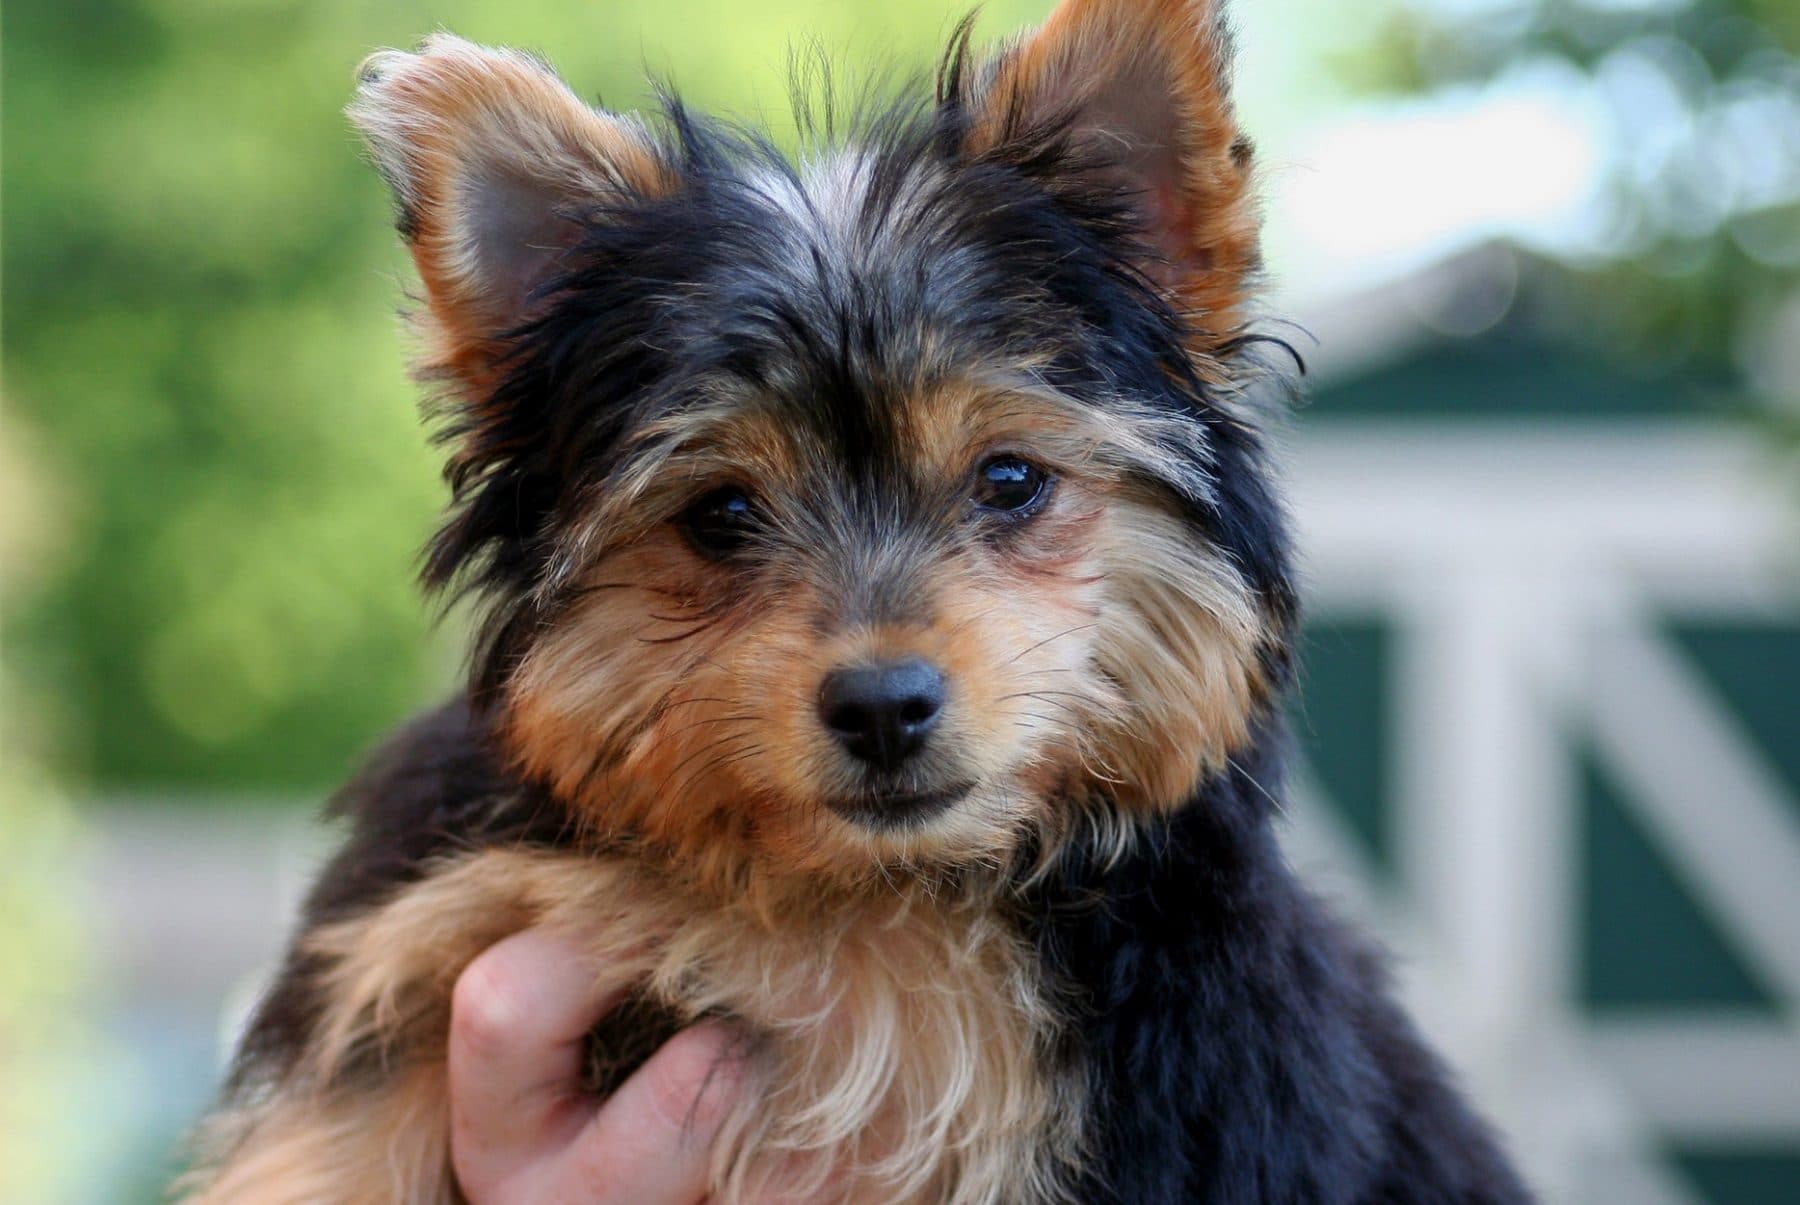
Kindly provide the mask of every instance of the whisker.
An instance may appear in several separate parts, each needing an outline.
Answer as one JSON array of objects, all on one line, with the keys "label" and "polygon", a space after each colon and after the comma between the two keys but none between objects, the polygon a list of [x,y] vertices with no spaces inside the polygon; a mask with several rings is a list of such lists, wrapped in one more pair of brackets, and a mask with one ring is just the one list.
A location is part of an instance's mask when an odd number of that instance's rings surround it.
[{"label": "whisker", "polygon": [[722,753],[696,769],[679,785],[681,786],[672,793],[679,798],[686,790],[712,772],[741,762],[761,754],[764,747],[760,744],[754,742],[747,747]]},{"label": "whisker", "polygon": [[1231,770],[1240,775],[1262,795],[1272,806],[1277,814],[1286,815],[1286,808],[1282,800],[1272,793],[1240,764],[1228,755],[1225,759],[1226,764]]},{"label": "whisker", "polygon": [[1089,696],[1074,691],[1023,691],[1001,696],[995,701],[1002,702],[1020,698],[1036,699],[1077,711],[1081,710],[1073,704],[1061,701],[1067,699],[1083,702],[1089,701]]},{"label": "whisker", "polygon": [[723,613],[695,623],[686,630],[666,636],[654,637],[640,635],[636,638],[640,644],[659,645],[677,643],[686,640],[715,626],[724,618]]},{"label": "whisker", "polygon": [[739,732],[726,734],[693,750],[674,767],[670,771],[656,789],[656,794],[662,795],[678,775],[699,759],[708,756],[733,743],[753,739],[753,734]]},{"label": "whisker", "polygon": [[1098,623],[1091,623],[1077,625],[1039,641],[1016,654],[1003,664],[1009,665],[1057,640],[1084,630],[1088,630],[1098,626]]},{"label": "whisker", "polygon": [[763,717],[755,713],[742,713],[732,715],[713,717],[693,721],[669,732],[668,736],[674,736],[707,726],[726,723],[742,723],[759,720]]}]

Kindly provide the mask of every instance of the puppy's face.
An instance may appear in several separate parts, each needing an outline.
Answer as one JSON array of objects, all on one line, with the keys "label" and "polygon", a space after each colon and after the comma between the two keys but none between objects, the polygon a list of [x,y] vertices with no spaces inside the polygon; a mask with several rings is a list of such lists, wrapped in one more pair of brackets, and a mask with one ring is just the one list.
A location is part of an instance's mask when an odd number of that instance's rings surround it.
[{"label": "puppy's face", "polygon": [[1246,738],[1283,647],[1290,606],[1278,524],[1253,433],[1217,400],[1231,389],[1243,278],[1254,258],[1244,150],[1222,93],[1224,63],[1204,5],[1072,2],[1030,41],[977,69],[956,56],[937,104],[878,117],[865,133],[795,169],[770,150],[671,113],[669,137],[580,105],[536,61],[438,37],[417,54],[376,56],[354,110],[396,192],[429,298],[427,365],[458,394],[457,508],[434,548],[433,578],[465,577],[493,607],[477,683],[517,764],[601,830],[670,847],[694,865],[752,858],[793,872],[856,875],[997,860],[1078,805],[1149,811],[1177,804]]},{"label": "puppy's face", "polygon": [[566,580],[502,686],[513,748],[560,793],[635,831],[751,840],[793,865],[994,856],[1060,798],[1098,784],[1131,803],[1168,804],[1240,737],[1254,698],[1262,618],[1243,575],[1191,531],[1178,503],[1145,476],[1133,426],[1024,381],[913,381],[889,394],[821,399],[810,382],[797,397],[740,383],[674,421],[673,446],[602,492],[576,526]]}]

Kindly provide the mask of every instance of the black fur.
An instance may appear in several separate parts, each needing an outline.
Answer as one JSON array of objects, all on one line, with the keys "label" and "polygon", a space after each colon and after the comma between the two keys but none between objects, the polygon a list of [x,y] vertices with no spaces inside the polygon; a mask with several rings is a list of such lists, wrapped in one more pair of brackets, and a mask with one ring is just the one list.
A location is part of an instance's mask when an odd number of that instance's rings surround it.
[{"label": "black fur", "polygon": [[1068,851],[1052,880],[1024,897],[1020,922],[1068,986],[1077,1017],[1075,1051],[1092,1075],[1091,1131],[1098,1156],[1080,1196],[1094,1202],[1403,1202],[1486,1205],[1530,1199],[1490,1135],[1451,1087],[1441,1066],[1390,999],[1379,960],[1307,895],[1285,864],[1273,833],[1270,796],[1279,790],[1281,732],[1269,725],[1251,748],[1121,862],[1107,864],[1079,846]]},{"label": "black fur", "polygon": [[[778,187],[805,194],[796,166],[759,136],[698,117],[668,99],[664,153],[683,183],[670,197],[621,199],[591,208],[568,271],[542,286],[543,314],[514,333],[508,376],[493,397],[454,413],[443,435],[462,446],[451,472],[453,515],[432,543],[425,578],[435,588],[459,582],[491,605],[474,684],[478,700],[498,684],[517,648],[568,599],[542,586],[561,539],[591,497],[636,460],[668,451],[627,438],[657,418],[682,410],[723,380],[781,402],[872,498],[908,488],[886,421],[891,397],[925,373],[1045,357],[1050,384],[1103,410],[1114,395],[1178,416],[1195,437],[1174,450],[1189,468],[1160,482],[1188,511],[1201,534],[1227,552],[1284,627],[1295,608],[1286,554],[1256,432],[1213,401],[1183,347],[1183,323],[1139,269],[1146,257],[1129,192],[1062,128],[1021,129],[992,153],[965,155],[960,74],[947,67],[935,106],[901,100],[859,124],[852,135],[870,167],[849,229],[823,233],[770,195]],[[921,348],[932,335],[954,365],[924,364]],[[822,515],[855,503],[856,494],[815,499]],[[1245,335],[1237,344],[1246,362],[1251,344],[1277,338]],[[894,543],[912,534],[899,527],[881,534]]]},{"label": "black fur", "polygon": [[[1180,420],[1195,438],[1177,450],[1186,470],[1155,481],[1244,573],[1276,633],[1265,667],[1278,694],[1295,610],[1285,531],[1257,433],[1211,396],[1184,351],[1182,322],[1147,282],[1130,198],[1059,129],[1019,130],[1000,153],[966,157],[960,42],[932,104],[893,107],[859,129],[873,166],[855,223],[830,241],[768,197],[771,180],[795,182],[794,168],[762,141],[699,120],[671,101],[664,150],[684,184],[672,197],[596,207],[565,274],[542,289],[540,316],[519,330],[501,390],[453,417],[455,509],[429,553],[427,582],[470,586],[492,609],[467,702],[454,703],[405,729],[338,800],[354,831],[307,904],[302,931],[373,907],[445,854],[496,844],[569,848],[578,836],[555,801],[503,769],[488,740],[486,708],[517,652],[565,601],[548,575],[582,504],[645,450],[628,439],[650,419],[693,402],[699,383],[728,377],[775,395],[870,495],[908,487],[883,423],[886,398],[916,373],[922,333],[936,330],[964,365],[1026,353],[1048,356],[1057,387],[1099,408],[1121,393]],[[1529,1195],[1389,997],[1378,962],[1314,903],[1285,867],[1272,826],[1284,741],[1272,696],[1249,745],[1121,860],[1109,863],[1078,839],[1057,855],[1050,875],[1020,880],[1015,916],[1068,1005],[1066,1053],[1089,1073],[1091,1156],[1078,1192],[1089,1202],[1518,1202]],[[244,1040],[234,1080],[242,1092],[277,1077],[307,1042],[320,1008],[307,959],[295,954]],[[898,227],[904,253],[869,252]]]},{"label": "black fur", "polygon": [[334,796],[326,815],[349,826],[348,839],[326,866],[308,896],[282,970],[257,1009],[235,1055],[227,1096],[251,1093],[286,1074],[312,1039],[324,1004],[315,981],[317,964],[298,947],[307,933],[376,908],[443,858],[492,845],[562,846],[570,839],[571,827],[565,810],[500,769],[483,727],[460,699],[417,717],[386,740],[357,775]]},{"label": "black fur", "polygon": [[[1077,1192],[1084,1202],[1153,1205],[1159,1203],[1504,1205],[1531,1197],[1389,994],[1379,959],[1337,923],[1296,882],[1276,844],[1270,798],[1279,796],[1283,733],[1271,724],[1227,772],[1204,784],[1190,805],[1152,829],[1124,860],[1108,861],[1079,841],[1018,896],[1017,923],[1035,942],[1070,1008],[1065,1054],[1089,1070],[1091,1162]],[[552,803],[497,769],[478,719],[460,702],[422,717],[396,736],[334,803],[354,829],[306,904],[301,932],[376,905],[440,857],[488,845],[568,847],[575,836]],[[241,1090],[276,1079],[310,1040],[320,1008],[306,958],[295,954],[265,999],[239,1051],[235,1077]],[[644,1017],[641,1035],[609,1030],[604,1075],[611,1082],[648,1054],[668,1024],[660,1015]]]}]

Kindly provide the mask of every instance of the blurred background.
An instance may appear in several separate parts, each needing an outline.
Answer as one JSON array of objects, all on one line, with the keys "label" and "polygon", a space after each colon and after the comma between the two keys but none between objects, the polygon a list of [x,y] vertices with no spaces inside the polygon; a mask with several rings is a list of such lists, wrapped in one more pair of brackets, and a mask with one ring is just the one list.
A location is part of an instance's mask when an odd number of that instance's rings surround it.
[{"label": "blurred background", "polygon": [[[1309,580],[1311,623],[1298,725],[1307,752],[1288,826],[1293,857],[1393,943],[1406,993],[1552,1201],[1736,1205],[1800,1201],[1800,293],[1800,0],[1236,0],[1242,108],[1266,169],[1274,312],[1305,326],[1312,384],[1284,439]],[[396,309],[407,274],[383,193],[339,114],[359,58],[437,28],[546,51],[580,92],[620,108],[642,103],[644,68],[670,76],[692,100],[788,128],[783,73],[791,38],[813,34],[849,61],[929,65],[960,10],[942,0],[384,0],[13,0],[3,28],[4,427],[0,429],[0,735],[0,1202],[152,1202],[179,1161],[178,1135],[210,1098],[230,1028],[254,993],[327,834],[311,817],[372,738],[455,679],[458,638],[418,600],[411,574],[442,490],[416,418]],[[990,0],[979,27],[996,36],[1040,20],[1051,0]]]}]

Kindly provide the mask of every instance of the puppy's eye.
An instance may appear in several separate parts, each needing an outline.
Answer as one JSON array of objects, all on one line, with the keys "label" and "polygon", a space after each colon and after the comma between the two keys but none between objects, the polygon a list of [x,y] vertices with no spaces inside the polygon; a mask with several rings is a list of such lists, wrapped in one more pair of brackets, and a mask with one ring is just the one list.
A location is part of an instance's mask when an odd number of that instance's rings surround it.
[{"label": "puppy's eye", "polygon": [[1018,456],[1001,455],[984,462],[978,470],[972,499],[980,509],[1024,518],[1039,509],[1047,496],[1051,480],[1045,470]]},{"label": "puppy's eye", "polygon": [[722,558],[740,550],[754,532],[757,525],[757,512],[749,493],[741,486],[724,486],[702,495],[681,514],[680,525],[696,548],[708,556]]}]

